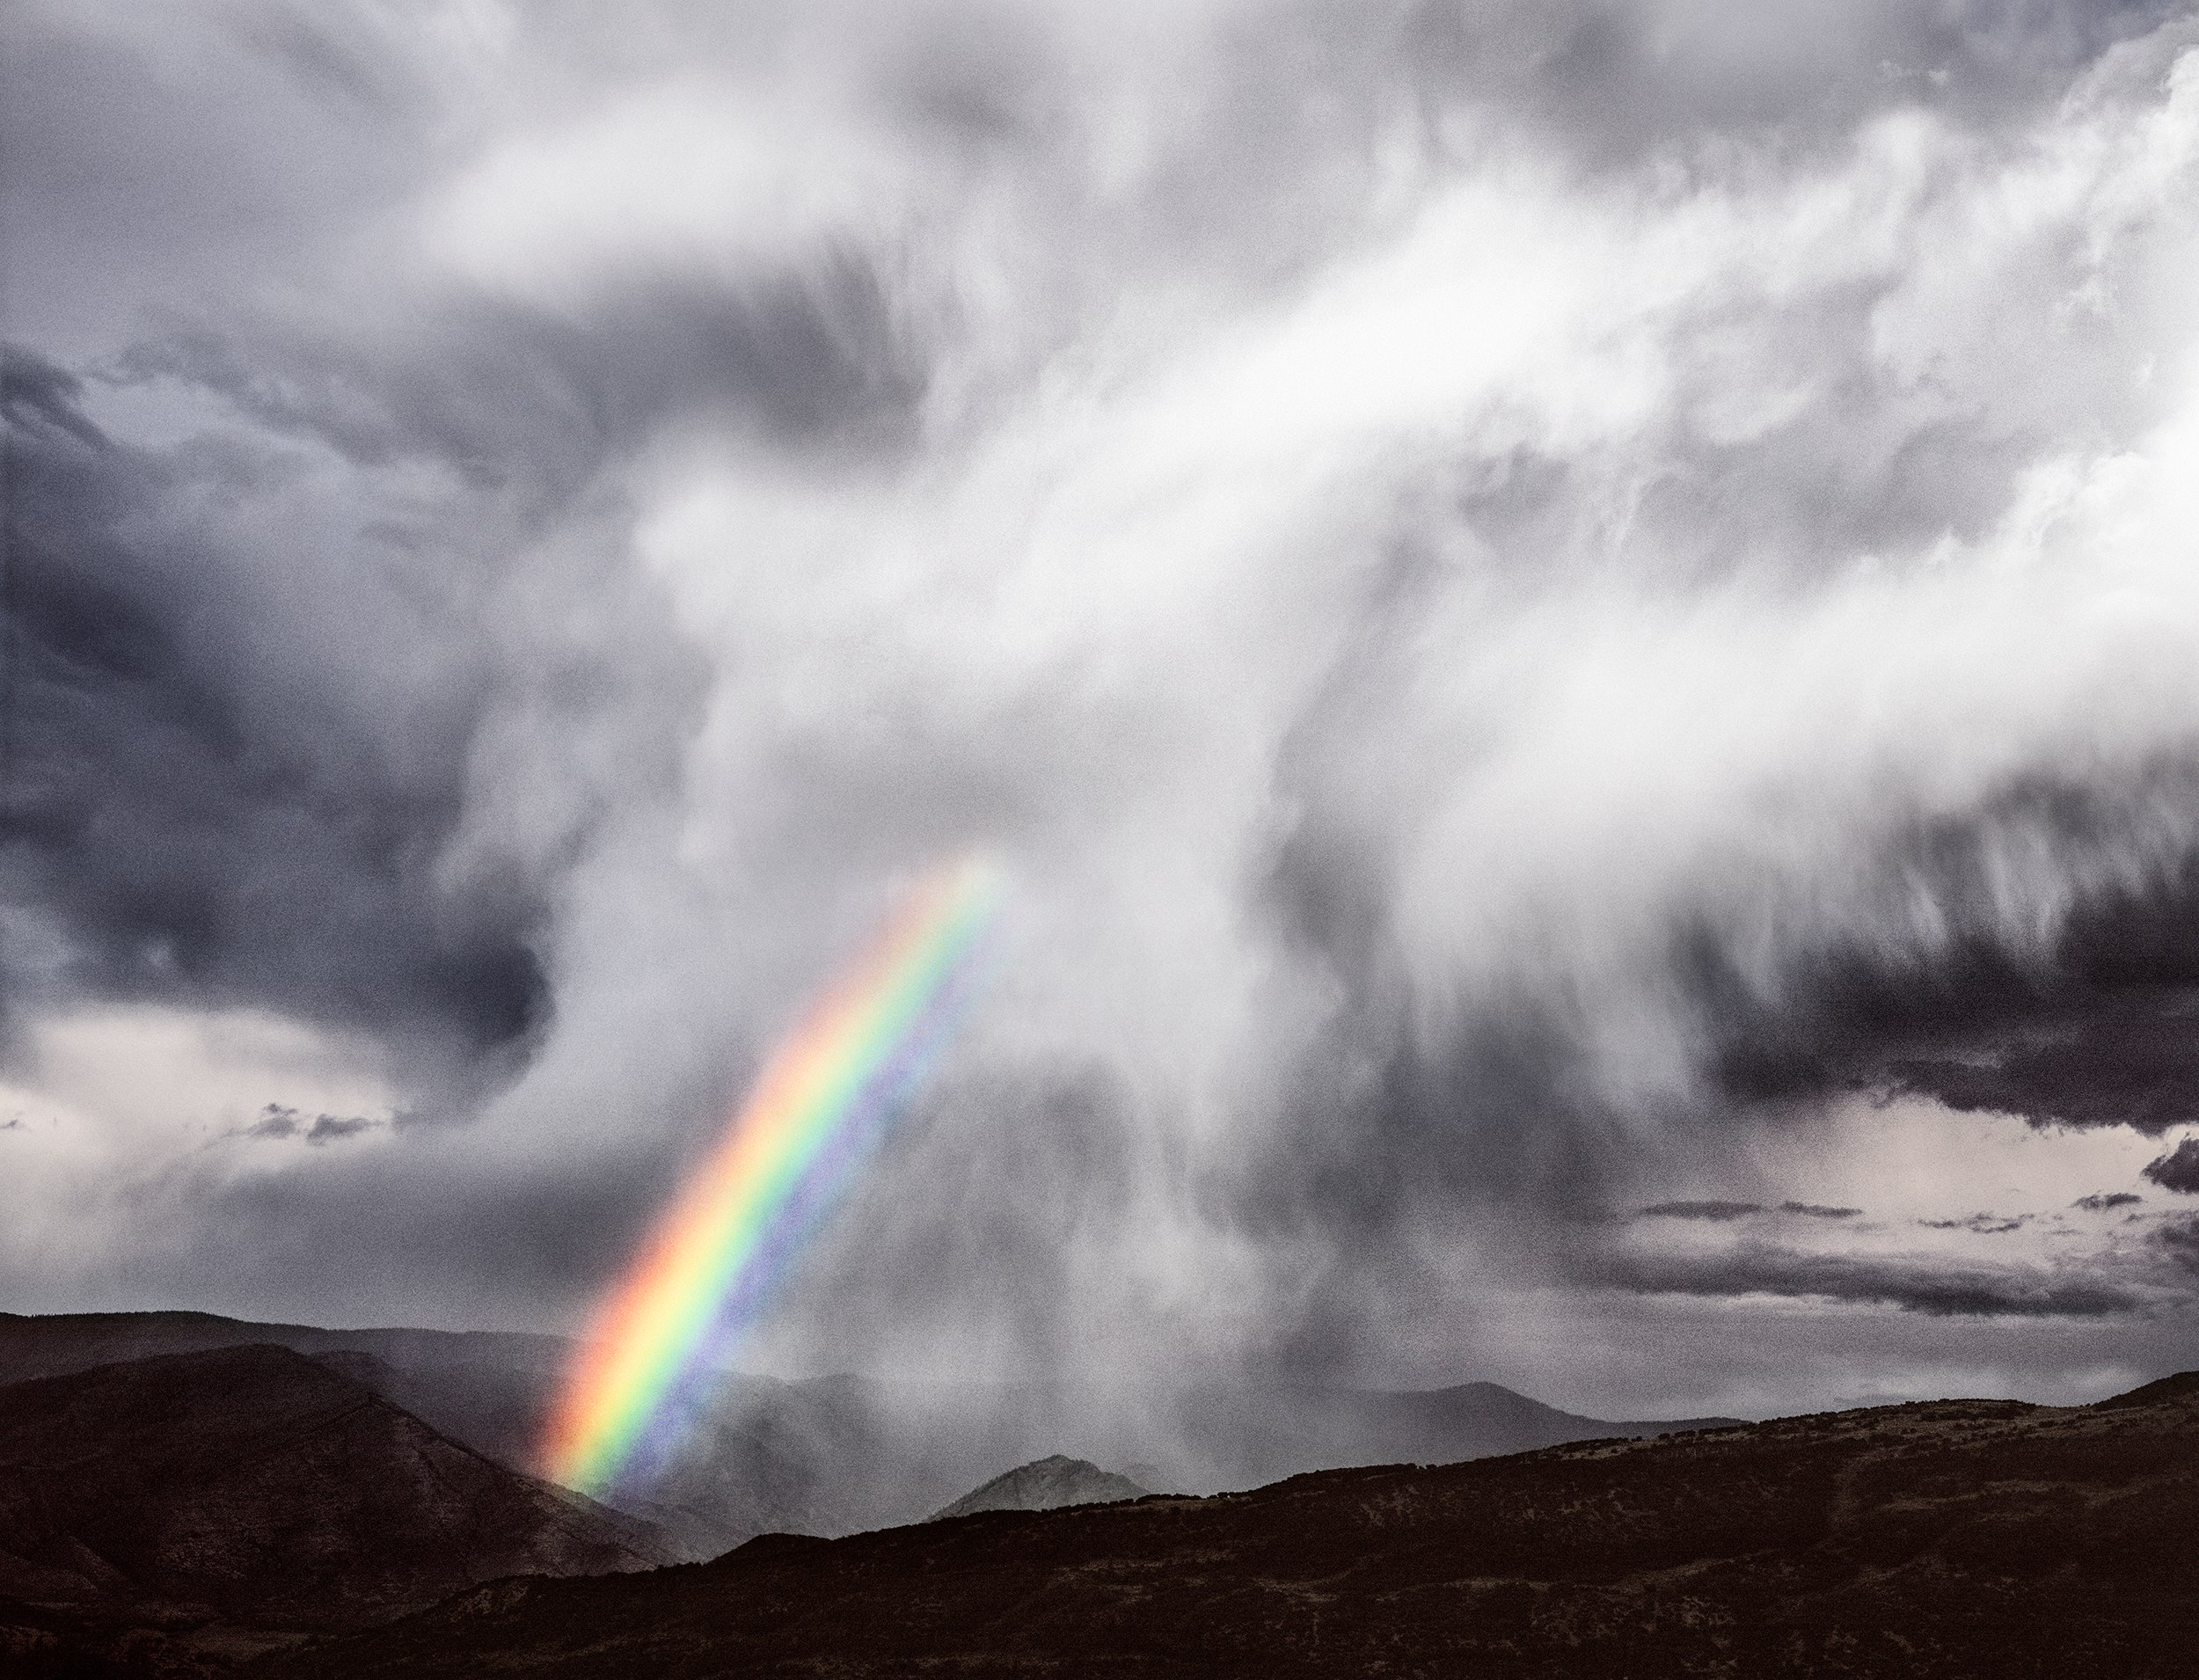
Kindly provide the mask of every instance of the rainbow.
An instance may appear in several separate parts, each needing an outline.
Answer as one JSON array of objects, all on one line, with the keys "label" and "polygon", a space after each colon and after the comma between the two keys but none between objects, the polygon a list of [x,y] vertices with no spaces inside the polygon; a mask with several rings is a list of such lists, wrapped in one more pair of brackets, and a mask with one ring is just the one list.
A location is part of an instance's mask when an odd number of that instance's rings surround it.
[{"label": "rainbow", "polygon": [[859,961],[818,1001],[774,1054],[716,1147],[688,1180],[603,1305],[567,1373],[544,1434],[541,1460],[549,1477],[586,1493],[607,1493],[645,1479],[662,1464],[733,1339],[755,1318],[805,1238],[817,1228],[873,1140],[905,1099],[950,1032],[972,990],[1000,891],[999,870],[985,857],[971,854],[935,871],[920,882]]}]

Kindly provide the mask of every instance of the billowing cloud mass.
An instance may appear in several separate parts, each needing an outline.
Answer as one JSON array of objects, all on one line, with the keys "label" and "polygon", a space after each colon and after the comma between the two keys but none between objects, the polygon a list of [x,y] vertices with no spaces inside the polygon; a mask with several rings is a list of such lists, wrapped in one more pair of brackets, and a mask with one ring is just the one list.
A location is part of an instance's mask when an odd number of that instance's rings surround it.
[{"label": "billowing cloud mass", "polygon": [[2199,1137],[2188,1137],[2173,1150],[2152,1161],[2143,1170],[2143,1176],[2161,1187],[2183,1194],[2199,1194]]},{"label": "billowing cloud mass", "polygon": [[[912,871],[973,842],[998,848],[1016,878],[997,981],[939,1075],[748,1354],[778,1368],[1107,1377],[1249,1369],[1401,1384],[1492,1377],[1585,1410],[1749,1408],[1963,1386],[2073,1398],[2199,1359],[2188,1217],[2132,1198],[2143,1166],[2199,1107],[2199,15],[2173,4],[1700,5],[1692,0],[1216,0],[1131,6],[433,0],[25,0],[7,19],[8,544],[0,797],[0,1290],[26,1307],[191,1305],[303,1318],[571,1327],[772,1040]],[[2179,1190],[2190,1142],[2146,1171]]]}]

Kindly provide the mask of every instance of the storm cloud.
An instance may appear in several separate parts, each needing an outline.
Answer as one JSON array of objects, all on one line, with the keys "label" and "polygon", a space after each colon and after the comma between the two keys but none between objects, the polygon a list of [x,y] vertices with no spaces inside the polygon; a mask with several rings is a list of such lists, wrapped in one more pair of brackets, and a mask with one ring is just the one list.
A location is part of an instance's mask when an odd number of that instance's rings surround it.
[{"label": "storm cloud", "polygon": [[2199,1138],[2187,1138],[2173,1150],[2152,1161],[2143,1169],[2144,1176],[2152,1182],[2171,1191],[2185,1194],[2199,1194]]},{"label": "storm cloud", "polygon": [[[354,635],[401,646],[409,616],[372,563],[310,581],[318,557],[297,474],[255,451],[180,449],[155,456],[111,439],[82,413],[83,380],[18,350],[8,359],[11,710],[5,786],[10,901],[52,928],[58,982],[106,997],[279,999],[285,1011],[387,1031],[414,1029],[484,1051],[524,1037],[548,1007],[546,987],[527,939],[538,909],[522,894],[430,903],[435,854],[458,818],[471,684],[446,672],[403,694],[404,673],[297,640],[282,616],[330,612]],[[285,606],[266,598],[276,567],[326,594]]]},{"label": "storm cloud", "polygon": [[[290,1315],[571,1328],[784,1026],[915,869],[975,842],[1011,861],[1000,974],[962,1040],[749,1351],[786,1367],[1070,1371],[1183,1359],[1357,1377],[1533,1378],[1584,1301],[1800,1303],[1842,1330],[1862,1308],[1997,1323],[2128,1322],[2135,1365],[2192,1346],[2170,1223],[2072,1259],[2049,1245],[2072,1185],[2007,1202],[2010,1163],[2156,1138],[2199,1115],[2199,21],[2173,4],[1646,6],[1238,0],[1166,6],[513,4],[455,0],[177,6],[33,0],[7,22],[8,498],[0,829],[0,1046],[27,1212],[0,1273],[29,1304],[205,1304]],[[1996,1117],[1976,1173],[1912,1203],[1904,1150]],[[1720,1350],[1694,1341],[1690,1405],[1725,1405]],[[1944,1246],[1869,1248],[1881,1225]]]}]

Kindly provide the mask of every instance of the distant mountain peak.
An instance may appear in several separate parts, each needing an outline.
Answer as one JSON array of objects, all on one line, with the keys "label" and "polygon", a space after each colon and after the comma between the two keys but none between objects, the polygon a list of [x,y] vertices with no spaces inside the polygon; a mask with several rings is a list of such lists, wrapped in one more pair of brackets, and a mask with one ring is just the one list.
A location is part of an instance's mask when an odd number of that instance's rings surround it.
[{"label": "distant mountain peak", "polygon": [[1121,1475],[1106,1471],[1086,1461],[1056,1454],[1016,1467],[988,1481],[924,1519],[934,1522],[983,1511],[1037,1511],[1145,1497],[1151,1490]]}]

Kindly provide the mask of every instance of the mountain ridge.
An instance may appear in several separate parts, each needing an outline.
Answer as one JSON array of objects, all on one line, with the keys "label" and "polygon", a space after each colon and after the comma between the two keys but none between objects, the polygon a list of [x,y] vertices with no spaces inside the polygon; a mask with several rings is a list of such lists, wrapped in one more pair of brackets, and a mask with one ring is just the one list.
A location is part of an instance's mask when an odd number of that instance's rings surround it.
[{"label": "mountain ridge", "polygon": [[[1599,1436],[1652,1433],[1727,1420],[1609,1421],[1566,1412],[1494,1383],[1391,1391],[1287,1383],[1195,1386],[1121,1401],[1064,1384],[897,1384],[844,1374],[798,1380],[730,1376],[656,1486],[617,1501],[631,1515],[668,1530],[692,1555],[713,1555],[763,1531],[845,1534],[919,1520],[993,1477],[1055,1452],[1097,1463],[1145,1463],[1169,1486],[1209,1492],[1263,1484],[1302,1471],[1372,1463],[1445,1462]],[[112,1357],[267,1340],[321,1360],[359,1353],[380,1363],[349,1366],[354,1378],[447,1435],[523,1474],[536,1471],[542,1427],[573,1344],[554,1337],[518,1333],[265,1325],[192,1312],[0,1317],[0,1375],[84,1368]]]},{"label": "mountain ridge", "polygon": [[550,1680],[723,1680],[831,1673],[850,1680],[943,1672],[1278,1680],[1356,1673],[1565,1680],[1582,1675],[2044,1680],[2086,1673],[2158,1680],[2188,1675],[2199,1624],[2185,1559],[2199,1508],[2199,1375],[2095,1406],[2054,1408],[1994,1399],[1920,1402],[1637,1439],[1613,1438],[1440,1467],[1392,1465],[1311,1472],[1251,1492],[969,1516],[842,1538],[764,1536],[709,1564],[618,1580],[502,1582],[377,1631],[267,1661],[253,1680],[442,1680],[487,1671]]}]

